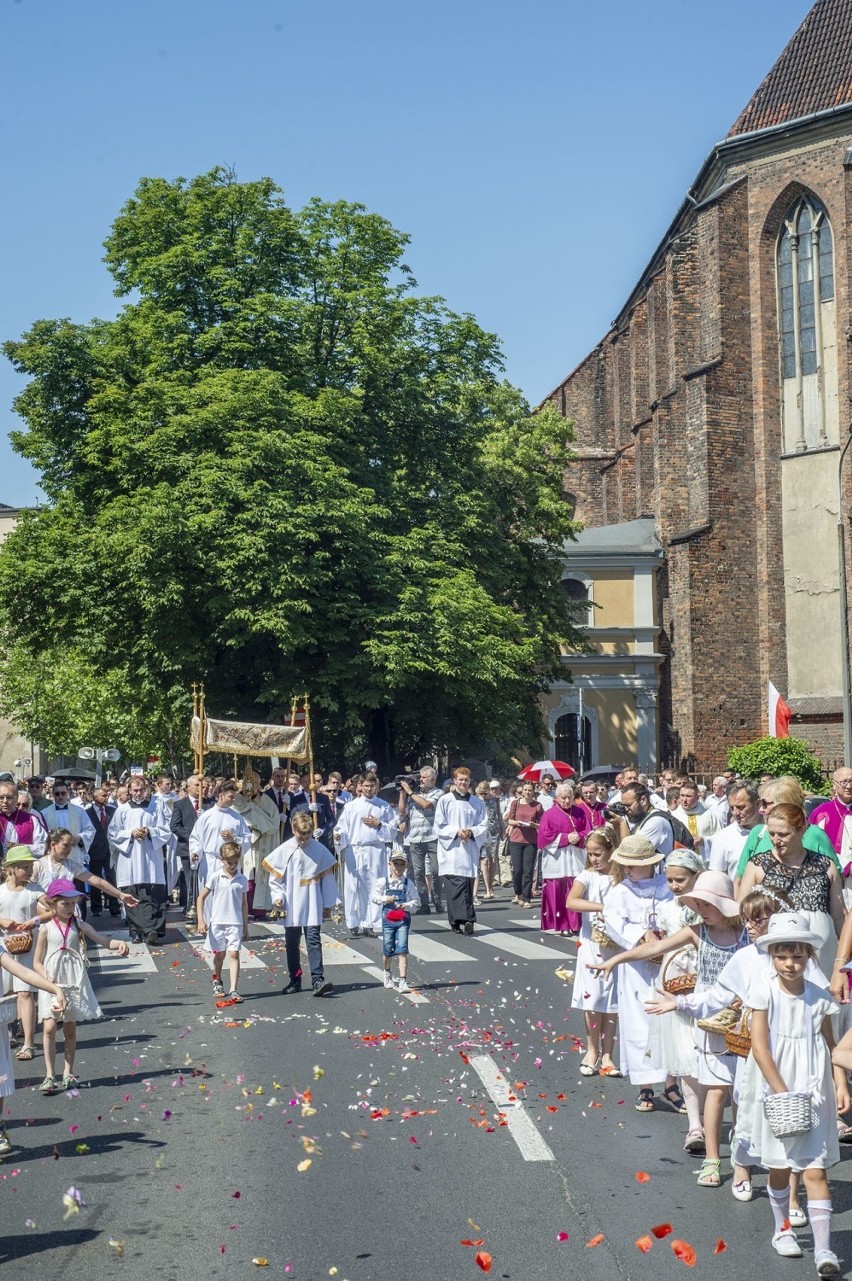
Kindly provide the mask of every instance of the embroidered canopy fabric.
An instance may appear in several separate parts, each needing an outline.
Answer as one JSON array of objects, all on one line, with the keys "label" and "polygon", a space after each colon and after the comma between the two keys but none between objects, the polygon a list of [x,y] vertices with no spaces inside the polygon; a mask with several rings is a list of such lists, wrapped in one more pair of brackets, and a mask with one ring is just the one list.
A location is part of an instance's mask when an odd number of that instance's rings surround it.
[{"label": "embroidered canopy fabric", "polygon": [[303,726],[271,725],[222,720],[205,717],[204,745],[199,742],[201,727],[199,717],[193,717],[191,728],[191,745],[197,752],[201,746],[204,752],[216,751],[240,755],[278,757],[289,758],[300,763],[309,760],[307,729]]}]

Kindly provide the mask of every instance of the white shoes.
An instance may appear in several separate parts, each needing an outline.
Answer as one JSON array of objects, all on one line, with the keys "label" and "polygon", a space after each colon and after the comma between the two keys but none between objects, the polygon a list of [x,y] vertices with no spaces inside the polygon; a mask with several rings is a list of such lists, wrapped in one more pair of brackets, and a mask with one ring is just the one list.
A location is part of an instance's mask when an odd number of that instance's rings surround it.
[{"label": "white shoes", "polygon": [[815,1260],[817,1275],[821,1277],[830,1277],[839,1276],[841,1272],[838,1258],[831,1250],[824,1250],[815,1253]]},{"label": "white shoes", "polygon": [[411,990],[406,978],[400,977],[397,982],[396,986],[398,992],[405,994],[410,992]]},{"label": "white shoes", "polygon": [[738,1201],[745,1202],[751,1201],[753,1196],[753,1189],[751,1181],[748,1179],[737,1182],[733,1182],[731,1190],[733,1195]]},{"label": "white shoes", "polygon": [[806,1212],[800,1207],[791,1207],[788,1216],[791,1227],[796,1228],[802,1228],[808,1226],[808,1220]]},{"label": "white shoes", "polygon": [[772,1240],[773,1249],[779,1256],[787,1258],[801,1258],[803,1252],[792,1230],[788,1229],[773,1235]]},{"label": "white shoes", "polygon": [[390,970],[384,970],[384,987],[387,989],[391,989],[395,987],[395,983]]}]

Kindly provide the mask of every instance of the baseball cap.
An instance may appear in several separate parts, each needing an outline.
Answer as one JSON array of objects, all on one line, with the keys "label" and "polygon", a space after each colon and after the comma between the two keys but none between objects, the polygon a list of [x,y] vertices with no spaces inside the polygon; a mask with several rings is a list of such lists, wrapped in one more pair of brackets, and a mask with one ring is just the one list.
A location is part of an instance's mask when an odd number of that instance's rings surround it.
[{"label": "baseball cap", "polygon": [[50,883],[45,893],[47,898],[54,897],[83,897],[81,893],[75,886],[72,881],[65,878],[57,878]]}]

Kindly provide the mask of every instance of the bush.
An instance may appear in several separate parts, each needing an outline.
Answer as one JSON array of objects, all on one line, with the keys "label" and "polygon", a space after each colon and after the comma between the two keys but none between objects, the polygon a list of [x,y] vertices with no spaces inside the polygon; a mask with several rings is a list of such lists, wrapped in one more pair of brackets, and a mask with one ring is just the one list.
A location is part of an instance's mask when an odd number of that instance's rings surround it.
[{"label": "bush", "polygon": [[764,773],[777,777],[787,774],[797,777],[806,791],[825,795],[827,786],[819,759],[812,754],[801,740],[791,737],[783,738],[765,737],[743,746],[729,749],[727,753],[727,765],[746,778],[758,779]]}]

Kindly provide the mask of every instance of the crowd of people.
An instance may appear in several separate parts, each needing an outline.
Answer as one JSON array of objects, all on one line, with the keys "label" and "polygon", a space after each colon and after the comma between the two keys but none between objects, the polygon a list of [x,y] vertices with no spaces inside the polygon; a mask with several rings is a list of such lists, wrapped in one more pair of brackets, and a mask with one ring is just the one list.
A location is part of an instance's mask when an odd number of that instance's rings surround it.
[{"label": "crowd of people", "polygon": [[[287,996],[302,991],[304,941],[311,992],[321,998],[333,990],[323,968],[322,923],[341,914],[352,938],[381,935],[386,988],[408,993],[408,940],[413,916],[445,911],[453,931],[475,936],[478,906],[504,888],[519,909],[539,908],[541,930],[577,941],[572,1003],[585,1019],[586,1045],[579,1067],[583,1077],[629,1077],[640,1113],[665,1106],[685,1115],[685,1150],[701,1158],[696,1181],[702,1189],[721,1186],[724,1120],[733,1105],[731,1192],[740,1202],[753,1199],[753,1170],[767,1169],[775,1252],[786,1258],[803,1254],[795,1229],[811,1224],[818,1275],[840,1274],[830,1241],[831,1201],[826,1173],[852,1135],[842,1116],[850,1106],[847,1072],[852,1066],[848,971],[852,966],[852,919],[845,882],[852,872],[852,766],[835,770],[828,800],[807,799],[795,777],[747,779],[723,772],[706,788],[671,769],[655,781],[627,768],[610,784],[545,775],[535,780],[474,780],[464,765],[440,784],[434,767],[426,765],[383,788],[374,768],[348,778],[276,768],[266,784],[250,769],[243,780],[192,775],[179,784],[169,772],[91,787],[61,780],[0,781],[0,825],[5,881],[0,897],[7,1024],[18,1021],[18,1060],[34,1058],[37,1021],[42,1022],[46,1094],[75,1086],[76,1023],[101,1013],[82,963],[87,944],[126,953],[128,942],[99,934],[87,917],[123,916],[131,942],[155,944],[164,937],[168,902],[180,905],[188,932],[204,935],[213,959],[213,998],[222,1006],[239,1002],[240,952],[251,918],[282,922],[288,969]],[[0,1037],[0,1092],[8,1098],[15,1086],[8,1037]],[[57,1023],[63,1026],[64,1073],[56,1073]],[[12,1147],[3,1133],[0,1155]]]}]

